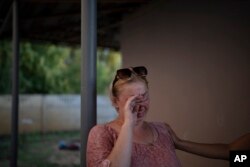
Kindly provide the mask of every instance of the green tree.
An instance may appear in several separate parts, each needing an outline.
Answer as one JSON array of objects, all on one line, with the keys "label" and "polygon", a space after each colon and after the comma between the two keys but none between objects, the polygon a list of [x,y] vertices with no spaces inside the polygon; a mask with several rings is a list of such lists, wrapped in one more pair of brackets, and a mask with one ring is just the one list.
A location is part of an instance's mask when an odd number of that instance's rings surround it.
[{"label": "green tree", "polygon": [[[49,44],[40,44],[22,43],[21,45],[20,76],[20,93],[41,93],[45,94],[50,93],[80,93],[80,63],[79,61],[75,62],[72,53],[74,53],[73,49],[67,47],[57,46]],[[75,85],[70,85],[70,80],[77,80],[79,84],[76,88]],[[78,71],[78,73],[72,73],[71,70]],[[76,62],[78,64],[72,64]]]},{"label": "green tree", "polygon": [[0,41],[0,94],[7,94],[11,92],[11,59],[10,54],[11,56],[11,46],[10,42],[6,41],[2,41],[1,43]]},{"label": "green tree", "polygon": [[116,70],[121,67],[121,56],[120,52],[108,49],[103,48],[99,48],[97,52],[97,90],[98,94],[103,94],[107,93],[109,87],[115,75]]},{"label": "green tree", "polygon": [[[80,93],[81,75],[80,77],[81,69],[81,51],[79,47],[60,46],[52,44],[39,44],[27,42],[21,42],[20,47],[20,71],[19,75],[20,85],[20,93],[27,94],[45,94]],[[121,66],[121,56],[119,52],[108,49],[98,48],[97,55],[97,93],[100,94],[106,93],[108,87],[114,76],[115,70]],[[11,56],[11,47],[10,42],[4,41],[0,41],[0,94],[6,94],[11,92]]]}]

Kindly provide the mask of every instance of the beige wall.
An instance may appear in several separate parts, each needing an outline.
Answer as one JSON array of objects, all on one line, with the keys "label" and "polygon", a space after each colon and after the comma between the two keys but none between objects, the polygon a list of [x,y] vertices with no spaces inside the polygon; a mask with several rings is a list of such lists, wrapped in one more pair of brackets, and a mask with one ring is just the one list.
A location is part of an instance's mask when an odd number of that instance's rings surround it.
[{"label": "beige wall", "polygon": [[[144,65],[148,67],[150,88],[151,106],[148,116],[148,120],[153,121],[163,121],[169,123],[176,132],[181,138],[199,142],[229,142],[245,133],[250,132],[250,51],[250,34],[249,13],[243,4],[231,3],[202,4],[189,2],[183,3],[171,3],[162,0],[149,4],[130,16],[125,17],[122,33],[122,44],[123,66],[129,66]],[[183,167],[224,167],[229,166],[228,162],[204,158],[178,151],[178,155],[181,160]]]}]

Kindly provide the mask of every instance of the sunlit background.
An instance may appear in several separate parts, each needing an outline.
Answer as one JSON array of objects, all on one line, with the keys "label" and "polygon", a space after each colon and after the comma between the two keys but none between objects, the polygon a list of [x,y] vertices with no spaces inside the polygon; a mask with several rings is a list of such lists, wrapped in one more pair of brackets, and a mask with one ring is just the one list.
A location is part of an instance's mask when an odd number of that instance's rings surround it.
[{"label": "sunlit background", "polygon": [[[21,167],[40,166],[48,167],[51,166],[80,166],[80,153],[79,149],[80,139],[80,92],[81,80],[80,76],[81,68],[81,54],[80,47],[72,47],[47,43],[48,44],[41,44],[26,42],[22,42],[20,46],[20,71],[19,76],[20,82],[20,86],[19,139],[19,154],[18,163]],[[10,150],[11,116],[11,56],[11,41],[0,41],[0,142],[0,167],[9,166]],[[97,53],[97,123],[104,123],[114,118],[116,114],[109,100],[109,86],[114,76],[115,70],[121,66],[121,56],[120,52],[105,48],[98,48]]]}]

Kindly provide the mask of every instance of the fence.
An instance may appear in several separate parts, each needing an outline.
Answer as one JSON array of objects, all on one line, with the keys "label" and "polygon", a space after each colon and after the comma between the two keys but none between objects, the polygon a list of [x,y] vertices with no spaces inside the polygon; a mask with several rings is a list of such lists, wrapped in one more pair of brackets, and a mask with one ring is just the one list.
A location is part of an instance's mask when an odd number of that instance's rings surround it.
[{"label": "fence", "polygon": [[[20,95],[19,106],[19,133],[36,132],[42,132],[59,131],[76,130],[80,130],[80,100],[80,95]],[[10,134],[11,128],[11,95],[0,96],[0,135],[6,134]],[[108,97],[104,96],[97,96],[97,123],[103,123],[108,121],[112,119],[116,116],[116,113],[109,101]]]}]

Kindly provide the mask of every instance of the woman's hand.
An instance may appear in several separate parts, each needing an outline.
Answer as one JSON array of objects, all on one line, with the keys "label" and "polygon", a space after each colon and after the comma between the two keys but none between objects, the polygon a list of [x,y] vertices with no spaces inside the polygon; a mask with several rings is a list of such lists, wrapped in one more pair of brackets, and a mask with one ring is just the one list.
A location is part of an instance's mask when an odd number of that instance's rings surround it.
[{"label": "woman's hand", "polygon": [[175,145],[175,148],[180,150],[184,151],[198,155],[210,158],[219,159],[228,159],[229,157],[229,149],[228,144],[224,144],[216,143],[212,144],[202,143],[198,143],[190,141],[180,139],[171,128],[170,126],[166,124],[167,128],[169,132],[172,137],[173,141]]},{"label": "woman's hand", "polygon": [[[118,167],[126,167],[130,166],[131,162],[132,150],[133,132],[133,128],[135,125],[137,118],[137,116],[135,110],[136,104],[135,100],[137,96],[131,96],[126,99],[122,100],[122,104],[119,111],[123,120],[117,120],[121,126],[120,130],[119,131],[119,135],[117,139],[111,152],[107,158],[111,163],[111,166]],[[122,121],[122,125],[120,124]]]},{"label": "woman's hand", "polygon": [[128,123],[133,125],[135,124],[137,119],[136,112],[138,110],[137,108],[138,106],[136,104],[136,100],[137,96],[135,95],[130,97],[129,97],[126,102],[124,108],[124,123]]},{"label": "woman's hand", "polygon": [[169,132],[169,133],[171,136],[176,148],[178,148],[181,142],[181,140],[176,134],[171,127],[167,124],[165,124]]}]

